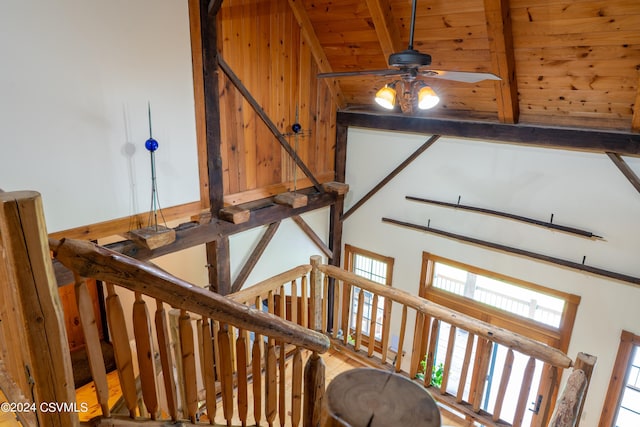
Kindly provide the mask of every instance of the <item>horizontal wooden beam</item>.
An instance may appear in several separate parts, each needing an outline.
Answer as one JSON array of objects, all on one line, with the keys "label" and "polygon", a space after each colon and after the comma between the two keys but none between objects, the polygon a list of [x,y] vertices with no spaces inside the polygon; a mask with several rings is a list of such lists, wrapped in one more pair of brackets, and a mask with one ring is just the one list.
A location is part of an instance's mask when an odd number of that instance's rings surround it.
[{"label": "horizontal wooden beam", "polygon": [[[175,228],[176,234],[176,240],[171,244],[152,250],[140,247],[130,240],[104,245],[108,248],[115,251],[140,260],[146,260],[210,242],[223,237],[238,233],[260,226],[266,225],[300,214],[329,206],[335,203],[337,196],[327,193],[313,193],[310,188],[299,192],[307,191],[308,204],[300,208],[293,208],[273,203],[271,198],[260,201],[239,205],[251,210],[251,216],[249,221],[237,225],[223,220],[215,219],[208,223],[202,224],[195,222],[184,223]],[[53,261],[57,283],[61,286],[73,282],[74,278],[71,272],[58,262]]]},{"label": "horizontal wooden beam", "polygon": [[613,152],[621,155],[640,156],[640,134],[635,133],[567,128],[534,126],[530,125],[449,120],[395,115],[382,115],[366,113],[338,112],[337,117],[337,125],[354,126],[384,130],[414,132],[426,134],[468,138],[522,145],[571,150],[587,151],[600,153]]}]

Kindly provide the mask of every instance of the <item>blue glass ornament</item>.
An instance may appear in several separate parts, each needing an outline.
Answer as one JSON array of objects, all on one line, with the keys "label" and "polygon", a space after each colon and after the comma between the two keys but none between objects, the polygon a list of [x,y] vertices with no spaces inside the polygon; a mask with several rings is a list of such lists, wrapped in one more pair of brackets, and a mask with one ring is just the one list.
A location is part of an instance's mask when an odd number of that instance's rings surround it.
[{"label": "blue glass ornament", "polygon": [[149,138],[145,143],[145,147],[149,152],[153,152],[157,150],[159,146],[158,142],[154,139],[153,138]]},{"label": "blue glass ornament", "polygon": [[298,123],[294,123],[291,128],[292,128],[292,131],[297,134],[298,133],[302,130],[302,126]]}]

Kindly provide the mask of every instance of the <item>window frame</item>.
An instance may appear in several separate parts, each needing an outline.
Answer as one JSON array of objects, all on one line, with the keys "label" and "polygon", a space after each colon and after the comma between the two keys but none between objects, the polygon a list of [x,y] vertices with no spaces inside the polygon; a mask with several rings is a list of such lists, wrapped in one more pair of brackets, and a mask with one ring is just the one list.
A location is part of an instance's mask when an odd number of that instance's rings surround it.
[{"label": "window frame", "polygon": [[[385,281],[385,286],[391,287],[393,278],[393,268],[395,260],[393,257],[386,256],[364,249],[351,245],[345,243],[344,254],[344,260],[345,264],[344,269],[355,274],[354,269],[354,256],[358,255],[370,258],[383,263],[387,264],[387,275]],[[385,299],[383,309],[383,315],[381,339],[375,339],[374,348],[376,352],[382,353],[383,349],[389,346],[389,332],[390,324],[389,320],[391,313],[391,305],[392,301]],[[351,307],[354,298],[352,286],[351,291],[347,296],[346,292],[342,303],[344,307]],[[369,336],[363,333],[361,338],[363,345],[367,346],[369,342]],[[351,325],[350,318],[348,322],[349,333],[355,333],[355,325]]]},{"label": "window frame", "polygon": [[[476,318],[542,342],[554,347],[566,353],[568,349],[571,335],[581,297],[577,295],[566,293],[522,280],[428,253],[423,251],[419,296],[425,298]],[[462,269],[475,274],[506,282],[538,292],[561,298],[566,302],[562,312],[560,324],[558,328],[530,319],[504,311],[459,295],[433,287],[434,263],[438,262]]]},{"label": "window frame", "polygon": [[635,346],[640,346],[640,335],[636,335],[624,329],[621,333],[620,342],[607,393],[604,402],[600,420],[598,426],[601,427],[612,427],[617,415],[624,389],[626,385],[629,367]]},{"label": "window frame", "polygon": [[[423,251],[419,291],[419,296],[491,324],[544,343],[566,353],[568,349],[577,311],[581,298],[580,296],[563,292],[491,271],[428,253]],[[484,276],[564,299],[565,303],[561,316],[560,324],[558,328],[493,307],[466,297],[433,287],[433,279],[436,261],[445,264],[476,274]],[[543,374],[536,393],[540,395],[551,386],[553,380]],[[553,406],[557,399],[559,388],[557,381],[549,398]],[[540,416],[550,417],[550,414],[535,414],[531,423],[547,423],[548,419],[536,419]],[[426,348],[426,342],[420,346]]]}]

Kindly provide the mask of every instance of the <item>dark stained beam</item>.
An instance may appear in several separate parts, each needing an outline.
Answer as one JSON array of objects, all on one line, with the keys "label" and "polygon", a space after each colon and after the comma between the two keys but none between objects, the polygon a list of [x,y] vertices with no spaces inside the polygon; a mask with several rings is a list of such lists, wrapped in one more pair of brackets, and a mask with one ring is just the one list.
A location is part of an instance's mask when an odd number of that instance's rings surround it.
[{"label": "dark stained beam", "polygon": [[337,112],[337,123],[346,126],[355,126],[381,130],[402,131],[457,137],[469,138],[513,144],[550,148],[596,152],[602,153],[609,152],[614,152],[620,155],[640,156],[640,134],[635,133],[538,126],[529,125],[447,120],[395,115],[381,115],[361,113]]},{"label": "dark stained beam", "polygon": [[619,154],[610,152],[606,152],[608,156],[618,168],[634,187],[640,193],[640,179]]},{"label": "dark stained beam", "polygon": [[389,182],[416,159],[434,143],[441,137],[438,135],[434,135],[426,141],[413,153],[385,177],[364,196],[353,205],[348,211],[343,214],[342,218],[343,222],[347,218],[373,196]]},{"label": "dark stained beam", "polygon": [[[213,218],[211,222],[201,224],[194,222],[185,223],[175,228],[176,234],[176,240],[171,244],[152,250],[140,247],[130,240],[109,244],[104,246],[110,249],[140,260],[148,260],[195,246],[205,244],[212,241],[257,227],[267,225],[300,214],[333,205],[339,198],[331,193],[315,193],[305,189],[297,191],[307,193],[308,201],[306,206],[294,209],[287,206],[273,203],[272,198],[239,205],[251,210],[250,220],[240,224],[234,224],[226,221]],[[59,286],[74,282],[72,273],[54,259],[55,275]]]},{"label": "dark stained beam", "polygon": [[224,296],[229,294],[231,290],[230,257],[230,245],[228,236],[222,236],[212,242],[207,243],[206,248],[206,253],[208,262],[209,274],[209,289],[214,292]]},{"label": "dark stained beam", "polygon": [[484,0],[485,15],[492,62],[492,72],[503,79],[495,82],[496,94],[496,99],[498,107],[498,119],[504,123],[517,123],[519,119],[518,93],[515,69],[515,59],[513,45],[512,26],[511,22],[509,0]]},{"label": "dark stained beam", "polygon": [[223,2],[223,0],[210,0],[208,5],[207,10],[209,14],[214,16],[217,15],[217,14],[221,7]]},{"label": "dark stained beam", "polygon": [[634,132],[640,132],[640,69],[637,73],[638,75],[638,83],[636,87],[636,94],[635,101],[633,105],[633,113],[632,117],[631,130]]},{"label": "dark stained beam", "polygon": [[303,218],[298,215],[291,216],[291,218],[301,229],[315,244],[330,260],[333,256],[333,253],[329,248],[308,224]]},{"label": "dark stained beam", "polygon": [[219,211],[224,205],[221,147],[220,112],[218,86],[219,79],[218,74],[217,33],[216,16],[208,13],[209,0],[200,0],[200,16],[202,52],[203,82],[206,136],[206,150],[209,190],[210,209],[213,216],[217,216]]},{"label": "dark stained beam", "polygon": [[[341,266],[342,243],[343,223],[342,217],[344,210],[344,196],[339,196],[335,204],[331,205],[330,219],[329,248],[332,250],[333,256],[330,260],[330,264],[336,266]],[[335,160],[335,181],[340,182],[345,182],[346,176],[346,167],[347,147],[348,127],[336,122],[336,137]],[[331,306],[333,299],[329,298],[329,302]],[[333,292],[332,287],[329,292]],[[330,309],[329,313],[334,313]]]},{"label": "dark stained beam", "polygon": [[220,66],[224,73],[243,96],[267,127],[277,139],[281,145],[296,164],[311,181],[318,191],[323,191],[321,186],[311,171],[301,159],[266,113],[237,76],[226,62],[219,56],[218,61]]},{"label": "dark stained beam", "polygon": [[231,293],[234,293],[240,290],[257,264],[264,251],[275,234],[281,223],[282,222],[278,221],[270,224],[258,243],[245,263],[242,268],[236,279],[231,287]]}]

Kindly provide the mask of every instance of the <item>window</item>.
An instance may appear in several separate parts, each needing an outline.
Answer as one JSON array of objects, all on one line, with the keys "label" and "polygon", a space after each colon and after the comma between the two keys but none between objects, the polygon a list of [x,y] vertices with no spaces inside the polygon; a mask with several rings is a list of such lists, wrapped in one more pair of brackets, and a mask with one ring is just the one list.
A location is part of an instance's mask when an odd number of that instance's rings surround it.
[{"label": "window", "polygon": [[627,331],[623,331],[608,391],[600,421],[599,426],[604,427],[634,427],[640,425],[640,337]]},{"label": "window", "polygon": [[[393,258],[384,256],[352,246],[346,244],[345,251],[346,269],[358,275],[374,282],[390,286],[391,284],[393,264]],[[373,333],[375,340],[380,344],[383,340],[384,330],[383,326],[389,323],[383,321],[388,314],[389,308],[383,297],[378,298],[375,310],[373,307],[373,294],[367,291],[362,291],[364,300],[363,305],[362,334],[367,337],[371,336],[370,328],[372,316],[375,316],[375,330]],[[354,286],[351,293],[352,317],[349,323],[355,328],[356,317],[358,302],[361,294],[361,289]]]},{"label": "window", "polygon": [[[447,259],[423,253],[420,295],[432,301],[497,326],[545,343],[566,352],[568,347],[580,297],[555,290]],[[551,393],[547,392],[552,386],[545,371],[551,368],[538,361],[535,365],[531,390],[528,402],[533,402],[525,413],[524,425],[545,425],[548,420],[537,419],[538,416],[547,417],[551,414],[537,414],[542,400],[554,402],[557,394],[557,384]],[[506,347],[493,343],[486,384],[481,409],[491,410],[494,406],[508,351]],[[455,358],[463,353],[469,337],[465,331],[456,331],[455,346],[448,392],[455,395],[462,361]],[[513,422],[520,385],[517,381],[509,381],[501,418],[509,422]],[[435,357],[435,366],[443,362],[448,345],[450,325],[443,323],[440,328]],[[529,357],[515,351],[511,379],[523,377]],[[465,387],[470,387],[470,378]]]}]

